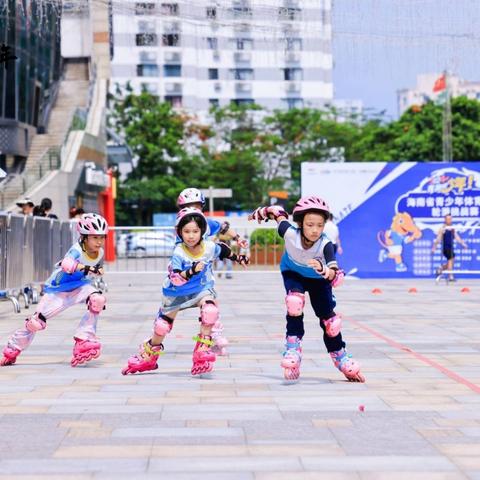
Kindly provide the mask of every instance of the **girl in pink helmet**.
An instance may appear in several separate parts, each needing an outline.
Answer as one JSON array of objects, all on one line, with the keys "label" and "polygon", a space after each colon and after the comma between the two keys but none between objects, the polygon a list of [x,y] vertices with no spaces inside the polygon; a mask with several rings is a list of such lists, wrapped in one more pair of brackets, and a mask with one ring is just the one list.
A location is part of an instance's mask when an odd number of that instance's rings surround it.
[{"label": "girl in pink helmet", "polygon": [[247,256],[234,254],[227,245],[204,239],[207,223],[206,218],[200,210],[188,206],[177,213],[176,232],[182,241],[175,248],[168,269],[168,274],[164,282],[161,306],[154,322],[152,336],[140,346],[140,353],[129,358],[127,366],[122,370],[123,375],[157,369],[158,357],[164,349],[163,342],[167,334],[171,331],[178,311],[199,306],[200,312],[200,331],[195,340],[193,355],[192,376],[210,372],[216,359],[216,354],[212,350],[212,331],[219,318],[219,310],[217,305],[212,266],[214,260],[228,258],[244,266],[250,262]]},{"label": "girl in pink helmet", "polygon": [[336,302],[331,289],[340,285],[344,274],[338,267],[332,243],[323,232],[330,210],[326,202],[318,196],[302,197],[296,204],[293,211],[293,219],[295,226],[288,221],[288,213],[279,206],[259,207],[249,216],[249,220],[266,221],[270,219],[277,221],[279,234],[285,240],[285,249],[280,266],[286,292],[286,343],[281,365],[284,369],[284,377],[288,380],[299,379],[302,354],[301,342],[304,335],[304,319],[305,292],[309,292],[310,302],[324,332],[324,343],[335,365],[349,381],[364,382],[365,378],[360,371],[360,366],[346,351],[341,332],[341,319],[334,311]]},{"label": "girl in pink helmet", "polygon": [[46,329],[47,321],[73,305],[86,302],[87,310],[82,317],[74,335],[75,341],[71,363],[73,367],[99,357],[101,346],[96,336],[96,330],[99,313],[105,308],[106,300],[102,292],[95,289],[92,284],[92,276],[103,275],[104,242],[108,229],[107,223],[103,217],[94,213],[89,213],[84,215],[78,221],[77,228],[80,238],[69,250],[61,261],[56,264],[55,269],[46,282],[44,288],[45,293],[40,301],[34,314],[27,318],[23,327],[15,331],[9,339],[7,345],[3,351],[3,358],[0,362],[1,367],[14,364],[19,354],[29,346],[37,332]]}]

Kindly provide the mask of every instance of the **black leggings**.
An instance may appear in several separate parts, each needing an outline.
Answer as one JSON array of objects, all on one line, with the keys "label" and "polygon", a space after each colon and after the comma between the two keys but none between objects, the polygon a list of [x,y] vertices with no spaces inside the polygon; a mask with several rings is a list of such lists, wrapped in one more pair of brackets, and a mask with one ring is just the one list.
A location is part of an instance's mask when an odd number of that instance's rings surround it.
[{"label": "black leggings", "polygon": [[[292,292],[309,293],[311,304],[316,316],[319,318],[320,325],[324,332],[323,339],[328,352],[338,351],[346,346],[340,333],[335,337],[329,337],[325,332],[325,327],[322,321],[330,318],[335,315],[334,309],[336,304],[332,291],[331,284],[322,278],[313,278],[305,277],[298,273],[289,270],[281,272],[283,279],[286,293]],[[300,338],[304,336],[305,332],[304,328],[303,313],[299,316],[292,316],[287,313],[286,318],[287,322],[286,329],[286,336],[296,336]]]}]

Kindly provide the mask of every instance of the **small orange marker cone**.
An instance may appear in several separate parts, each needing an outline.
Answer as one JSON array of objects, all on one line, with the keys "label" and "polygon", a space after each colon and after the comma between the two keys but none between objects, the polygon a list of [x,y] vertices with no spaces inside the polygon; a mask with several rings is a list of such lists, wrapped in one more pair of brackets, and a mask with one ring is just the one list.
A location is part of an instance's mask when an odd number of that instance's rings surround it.
[{"label": "small orange marker cone", "polygon": [[470,289],[471,288],[465,287],[461,289],[461,293],[470,293]]},{"label": "small orange marker cone", "polygon": [[382,292],[383,291],[379,288],[375,288],[372,290],[372,294],[381,294]]},{"label": "small orange marker cone", "polygon": [[418,291],[416,287],[411,287],[410,289],[409,287],[408,293],[418,293]]}]

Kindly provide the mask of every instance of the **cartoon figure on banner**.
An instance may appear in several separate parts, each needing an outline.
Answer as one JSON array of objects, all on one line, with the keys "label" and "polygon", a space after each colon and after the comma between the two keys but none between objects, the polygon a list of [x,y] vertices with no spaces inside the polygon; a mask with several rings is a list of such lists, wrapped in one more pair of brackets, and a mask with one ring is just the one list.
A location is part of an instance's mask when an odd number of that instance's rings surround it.
[{"label": "cartoon figure on banner", "polygon": [[407,272],[407,267],[403,260],[402,253],[404,244],[410,243],[422,237],[422,231],[418,228],[410,214],[406,212],[400,212],[394,215],[390,228],[386,231],[382,231],[378,232],[377,237],[378,241],[384,248],[380,250],[378,259],[381,264],[388,258],[395,260],[395,268],[397,272]]}]

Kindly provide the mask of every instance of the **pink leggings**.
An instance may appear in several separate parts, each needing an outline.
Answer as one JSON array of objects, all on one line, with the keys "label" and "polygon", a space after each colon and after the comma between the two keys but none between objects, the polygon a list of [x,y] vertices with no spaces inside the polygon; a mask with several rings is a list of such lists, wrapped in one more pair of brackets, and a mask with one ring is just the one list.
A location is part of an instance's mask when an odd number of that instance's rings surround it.
[{"label": "pink leggings", "polygon": [[[69,292],[46,293],[37,306],[36,313],[41,313],[47,320],[57,315],[66,309],[76,304],[84,303],[86,311],[81,319],[76,331],[74,337],[81,339],[96,339],[96,327],[99,314],[95,314],[87,309],[85,302],[89,295],[96,291],[94,287],[90,285],[86,285]],[[36,332],[31,332],[24,327],[14,332],[8,341],[8,345],[21,351],[27,348],[32,342]]]}]

